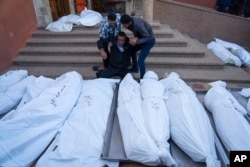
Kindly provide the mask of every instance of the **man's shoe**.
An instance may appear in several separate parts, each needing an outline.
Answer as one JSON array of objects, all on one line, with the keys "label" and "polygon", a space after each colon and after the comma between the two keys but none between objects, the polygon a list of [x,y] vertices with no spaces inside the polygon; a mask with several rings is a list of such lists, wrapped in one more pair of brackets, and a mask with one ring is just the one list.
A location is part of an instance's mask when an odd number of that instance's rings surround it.
[{"label": "man's shoe", "polygon": [[132,68],[131,67],[130,72],[137,73],[139,72],[139,69],[137,68]]},{"label": "man's shoe", "polygon": [[104,70],[104,67],[100,66],[94,66],[92,67],[93,71],[95,71],[99,72]]}]

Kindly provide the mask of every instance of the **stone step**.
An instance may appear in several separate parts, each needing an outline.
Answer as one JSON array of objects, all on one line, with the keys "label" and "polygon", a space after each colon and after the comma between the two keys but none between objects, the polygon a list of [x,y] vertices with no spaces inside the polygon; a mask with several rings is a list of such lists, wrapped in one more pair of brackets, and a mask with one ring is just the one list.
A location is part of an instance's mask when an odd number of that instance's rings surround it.
[{"label": "stone step", "polygon": [[[101,57],[99,56],[85,55],[87,56],[61,55],[55,55],[45,56],[41,55],[31,56],[24,56],[24,55],[16,58],[13,62],[17,65],[38,65],[43,64],[57,66],[62,66],[66,64],[76,65],[83,66],[87,66],[91,67],[94,65],[102,65]],[[205,68],[223,68],[223,63],[219,61],[214,61],[214,58],[212,57],[207,56],[206,58],[201,58],[191,59],[187,57],[180,58],[170,57],[157,57],[157,58],[150,55],[146,58],[146,62],[147,66],[152,67],[159,68],[163,68],[167,66],[169,68],[176,68],[180,67],[187,68],[194,68],[198,69]]]},{"label": "stone step", "polygon": [[[203,83],[208,83],[214,81],[221,80],[227,82],[228,87],[244,87],[248,86],[249,88],[250,74],[247,73],[240,68],[233,66],[226,65],[221,70],[215,69],[197,69],[175,68],[168,68],[168,66],[163,68],[147,67],[147,70],[151,70],[157,73],[160,79],[164,76],[165,73],[175,72],[179,74],[182,79],[188,83],[192,83],[196,82]],[[28,70],[30,76],[31,75],[40,76],[40,75],[53,78],[59,76],[64,73],[71,71],[77,71],[82,75],[84,79],[92,79],[96,78],[96,73],[89,67],[79,65],[79,66],[75,65],[65,64],[66,65],[58,66],[41,65],[27,66],[23,65],[19,66],[14,66],[10,69],[24,69]],[[139,73],[133,73],[133,75],[138,81],[139,77]]]},{"label": "stone step", "polygon": [[[63,37],[59,38],[52,37],[42,38],[34,37],[36,38],[32,38],[27,41],[26,46],[45,47],[51,46],[60,47],[80,47],[78,46],[85,47],[96,47],[96,43],[98,39],[98,38],[95,37],[85,38],[72,37],[72,38]],[[156,41],[155,47],[183,47],[187,46],[187,41],[184,37],[178,36],[176,36],[172,38],[157,38]]]},{"label": "stone step", "polygon": [[[79,30],[79,29],[82,30],[98,30],[100,26],[99,22],[98,24],[97,24],[93,26],[86,26],[73,24],[73,28],[72,31]],[[164,25],[166,24],[162,25],[159,21],[151,21],[153,22],[149,22],[149,23],[151,26],[153,30],[157,30],[162,28],[162,27],[171,29],[169,25]],[[37,30],[45,30],[46,27],[40,26],[41,27],[37,27]]]},{"label": "stone step", "polygon": [[[164,28],[171,29],[171,27],[169,25],[165,24],[162,25],[159,21],[155,21],[156,20],[149,22],[149,23],[154,31],[155,30],[156,30]],[[73,24],[73,27],[72,31],[80,29],[83,30],[98,29],[99,29],[100,25],[100,23],[95,24],[97,25],[91,26],[86,26]],[[37,30],[43,30],[47,27],[40,26],[42,27],[37,27]]]},{"label": "stone step", "polygon": [[[18,57],[13,60],[13,69],[26,69],[33,75],[37,76],[42,75],[54,78],[68,71],[76,71],[83,75],[84,78],[89,79],[96,78],[95,72],[91,70],[93,65],[102,65],[102,62],[99,51],[96,46],[96,42],[98,38],[98,26],[90,27],[85,27],[75,26],[71,32],[58,33],[60,32],[50,32],[40,28],[38,31],[34,32],[32,38],[27,43],[26,47],[22,48]],[[186,82],[191,83],[199,82],[206,83],[218,80],[223,80],[235,86],[246,85],[250,86],[250,74],[238,67],[226,65],[216,56],[211,51],[207,49],[205,45],[196,40],[191,38],[175,29],[170,28],[169,26],[164,24],[153,27],[156,35],[156,44],[152,49],[145,62],[147,70],[151,70],[156,72],[161,77],[167,72],[177,72]],[[124,31],[130,36],[133,36],[131,32],[125,29]],[[139,73],[134,73],[135,78],[139,79]]]},{"label": "stone step", "polygon": [[[25,55],[35,55],[33,56],[42,55],[44,56],[49,55],[47,56],[54,55],[87,55],[92,54],[99,55],[99,50],[95,47],[70,47],[66,46],[60,47],[55,47],[51,46],[47,47],[28,46],[23,48],[20,51],[20,56]],[[204,50],[196,46],[188,45],[190,46],[184,47],[155,47],[151,49],[150,55],[158,56],[173,57],[187,57],[185,56],[192,57],[203,57],[204,55]]]},{"label": "stone step", "polygon": [[[62,38],[69,38],[73,37],[78,38],[85,38],[94,37],[98,38],[99,36],[99,30],[95,29],[86,30],[82,30],[78,29],[70,32],[54,32],[43,30],[39,30],[33,33],[32,32],[32,37],[47,38],[47,37]],[[154,30],[155,37],[158,38],[169,38],[173,37],[173,32],[170,30],[168,31],[164,29],[160,29],[158,30]],[[122,31],[124,31],[130,38],[132,35],[132,34],[129,30],[125,29],[122,29]]]}]

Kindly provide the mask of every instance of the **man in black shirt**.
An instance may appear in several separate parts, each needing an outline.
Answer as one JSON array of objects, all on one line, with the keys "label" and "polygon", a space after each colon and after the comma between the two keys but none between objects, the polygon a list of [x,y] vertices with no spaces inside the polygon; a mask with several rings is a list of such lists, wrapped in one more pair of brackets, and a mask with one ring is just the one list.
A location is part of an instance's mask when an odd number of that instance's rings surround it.
[{"label": "man in black shirt", "polygon": [[131,70],[127,69],[129,68],[131,61],[131,51],[132,47],[129,43],[129,39],[123,31],[122,31],[120,32],[119,32],[114,43],[113,44],[110,48],[110,58],[108,67],[102,71],[96,73],[97,78],[109,78],[115,76],[119,76],[122,78]]}]

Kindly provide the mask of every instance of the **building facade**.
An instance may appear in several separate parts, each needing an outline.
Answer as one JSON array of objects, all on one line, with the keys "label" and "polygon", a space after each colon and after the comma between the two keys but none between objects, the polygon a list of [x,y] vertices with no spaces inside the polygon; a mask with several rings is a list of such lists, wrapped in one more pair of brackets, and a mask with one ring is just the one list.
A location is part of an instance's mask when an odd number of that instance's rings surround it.
[{"label": "building facade", "polygon": [[[44,27],[49,23],[56,20],[65,15],[70,14],[79,14],[85,5],[89,9],[97,11],[104,15],[110,12],[114,12],[125,13],[137,16],[142,16],[145,20],[152,21],[156,20],[163,24],[168,24],[191,36],[205,43],[215,37],[220,37],[233,42],[250,47],[249,32],[250,20],[238,16],[234,16],[221,13],[215,11],[214,6],[217,0],[212,0],[208,1],[204,0],[10,0],[1,0],[0,5],[0,73],[11,67],[13,59],[17,56],[20,49],[25,46],[26,41],[31,37],[32,33],[37,30],[37,27]],[[226,27],[224,28],[217,28],[219,27]]]}]

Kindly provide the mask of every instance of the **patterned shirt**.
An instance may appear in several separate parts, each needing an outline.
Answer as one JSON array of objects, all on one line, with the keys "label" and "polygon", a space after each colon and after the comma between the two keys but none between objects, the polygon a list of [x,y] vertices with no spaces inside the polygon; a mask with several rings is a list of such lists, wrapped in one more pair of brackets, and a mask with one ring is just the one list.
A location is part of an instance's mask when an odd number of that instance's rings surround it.
[{"label": "patterned shirt", "polygon": [[117,13],[116,16],[116,22],[115,26],[110,26],[108,20],[107,16],[103,19],[100,25],[99,33],[99,37],[103,39],[114,39],[115,36],[121,31],[120,14]]}]

